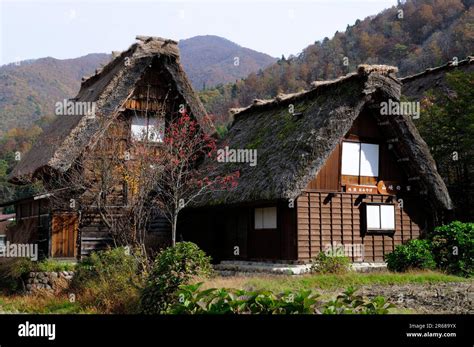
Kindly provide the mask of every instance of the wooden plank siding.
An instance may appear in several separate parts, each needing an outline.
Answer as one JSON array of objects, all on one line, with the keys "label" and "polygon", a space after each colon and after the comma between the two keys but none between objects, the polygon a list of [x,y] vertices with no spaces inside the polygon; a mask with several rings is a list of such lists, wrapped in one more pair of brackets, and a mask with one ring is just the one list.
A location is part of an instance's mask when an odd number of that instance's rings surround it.
[{"label": "wooden plank siding", "polygon": [[297,200],[297,246],[298,260],[306,262],[315,257],[319,252],[324,251],[327,246],[332,244],[363,245],[364,257],[357,257],[353,255],[351,260],[355,262],[360,261],[379,262],[384,260],[384,254],[392,252],[395,246],[409,239],[419,237],[421,228],[407,211],[396,206],[395,211],[396,219],[395,232],[393,237],[386,235],[364,235],[361,228],[360,207],[362,202],[388,202],[392,196],[348,194],[336,192],[332,193],[311,191],[305,191]]},{"label": "wooden plank siding", "polygon": [[[297,200],[297,260],[302,261],[308,261],[331,244],[363,245],[364,251],[364,257],[351,256],[351,261],[363,261],[378,262],[384,260],[384,254],[392,252],[395,246],[413,238],[419,237],[421,232],[426,226],[426,215],[420,200],[406,192],[399,192],[398,196],[390,195],[368,194],[362,195],[345,191],[349,184],[375,186],[381,180],[385,182],[396,182],[405,188],[409,184],[405,173],[389,147],[373,116],[368,112],[363,112],[356,120],[350,130],[332,152],[314,179],[310,181]],[[379,177],[350,176],[341,175],[342,141],[352,141],[379,144]],[[361,225],[361,207],[363,202],[391,202],[395,202],[396,228],[394,235],[364,235]],[[395,199],[404,198],[404,209],[399,209]]]},{"label": "wooden plank siding", "polygon": [[341,184],[339,175],[341,162],[340,160],[341,144],[338,144],[328,158],[316,177],[312,180],[311,180],[307,186],[307,189],[318,189],[332,191],[340,191],[341,187]]},{"label": "wooden plank siding", "polygon": [[[265,260],[295,261],[297,257],[296,248],[296,208],[289,207],[287,201],[270,201],[250,205],[192,209],[185,210],[180,217],[180,221],[178,225],[178,237],[196,243],[216,261],[233,259],[240,260],[267,261]],[[277,229],[254,230],[254,208],[277,206]]]},{"label": "wooden plank siding", "polygon": [[40,259],[42,259],[49,256],[49,239],[51,219],[50,216],[50,202],[46,199],[37,199],[29,198],[15,205],[16,221],[15,225],[8,228],[6,234],[7,240],[13,243],[33,243],[38,244],[38,253]]}]

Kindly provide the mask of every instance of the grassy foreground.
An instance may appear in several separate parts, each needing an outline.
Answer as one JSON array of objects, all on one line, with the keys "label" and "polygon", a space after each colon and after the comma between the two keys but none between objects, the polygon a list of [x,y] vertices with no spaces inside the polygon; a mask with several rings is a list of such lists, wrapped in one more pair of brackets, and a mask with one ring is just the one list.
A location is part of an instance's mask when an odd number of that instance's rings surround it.
[{"label": "grassy foreground", "polygon": [[[299,290],[303,289],[333,291],[335,295],[349,286],[380,285],[388,286],[396,284],[426,284],[473,281],[469,279],[435,272],[428,272],[396,273],[384,272],[382,273],[350,273],[338,275],[314,275],[292,276],[273,276],[269,275],[228,277],[215,277],[204,281],[203,288],[233,288],[257,290],[266,289],[276,292],[281,292],[285,290]],[[70,302],[65,294],[58,297],[50,295],[33,295],[29,296],[19,295],[8,295],[0,294],[0,314],[11,313],[73,314],[101,313],[95,308],[84,309],[79,302]],[[410,313],[401,310],[399,313]]]},{"label": "grassy foreground", "polygon": [[266,289],[278,292],[286,290],[299,290],[304,289],[317,290],[344,289],[350,286],[376,285],[413,284],[430,284],[444,282],[460,282],[469,281],[469,279],[437,272],[424,271],[422,272],[394,273],[387,272],[377,273],[350,273],[338,275],[333,274],[323,275],[282,276],[274,276],[266,275],[246,277],[219,277],[206,281],[204,285],[206,288],[215,287],[225,287],[245,289]]}]

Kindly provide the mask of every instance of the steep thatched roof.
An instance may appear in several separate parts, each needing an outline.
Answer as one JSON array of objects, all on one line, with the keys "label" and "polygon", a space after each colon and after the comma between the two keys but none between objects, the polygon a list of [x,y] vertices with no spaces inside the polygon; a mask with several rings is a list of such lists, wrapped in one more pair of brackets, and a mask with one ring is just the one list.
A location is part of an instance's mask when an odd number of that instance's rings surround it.
[{"label": "steep thatched roof", "polygon": [[136,84],[143,75],[155,57],[159,57],[161,62],[172,77],[178,91],[186,101],[192,113],[202,125],[207,132],[214,132],[213,126],[206,117],[206,111],[196,95],[181,66],[179,59],[179,50],[175,41],[154,37],[137,36],[138,42],[134,44],[127,50],[119,54],[115,53],[113,60],[101,69],[96,71],[95,75],[83,80],[79,93],[72,101],[95,102],[95,117],[84,115],[77,115],[59,116],[51,123],[29,151],[13,170],[9,177],[10,181],[16,183],[29,182],[40,169],[49,168],[65,172],[85,148],[92,145],[96,134],[100,131],[99,119],[110,119],[111,123],[122,109],[126,101],[133,93]]},{"label": "steep thatched roof", "polygon": [[465,72],[474,71],[474,56],[469,56],[465,59],[460,61],[456,64],[450,61],[443,65],[436,67],[427,69],[420,73],[402,78],[399,80],[403,83],[402,90],[402,94],[410,99],[421,100],[427,91],[434,89],[449,95],[450,91],[446,82],[446,73],[452,72],[457,70],[461,70]]},{"label": "steep thatched roof", "polygon": [[[232,149],[258,149],[257,166],[251,166],[247,163],[204,163],[204,169],[207,175],[224,175],[237,171],[241,174],[236,189],[211,192],[195,203],[195,206],[226,204],[282,199],[295,199],[316,175],[336,146],[350,129],[354,121],[363,109],[377,109],[377,121],[388,123],[383,128],[385,136],[389,139],[398,139],[392,143],[395,155],[409,158],[406,168],[419,185],[419,189],[428,195],[437,207],[451,210],[452,204],[445,186],[437,171],[427,146],[419,134],[409,117],[401,116],[382,116],[378,110],[382,101],[399,99],[401,84],[395,76],[396,67],[361,65],[357,72],[332,81],[316,82],[309,91],[288,95],[281,95],[271,100],[257,100],[251,106],[235,111],[233,123],[227,135],[219,144],[219,149],[227,146]],[[294,114],[288,111],[292,104],[294,108]]]}]

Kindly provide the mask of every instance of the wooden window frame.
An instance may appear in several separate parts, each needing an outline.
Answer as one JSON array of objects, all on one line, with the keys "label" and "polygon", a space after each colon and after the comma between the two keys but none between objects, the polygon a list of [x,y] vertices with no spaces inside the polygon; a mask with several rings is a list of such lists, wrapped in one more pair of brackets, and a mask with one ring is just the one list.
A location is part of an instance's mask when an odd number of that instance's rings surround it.
[{"label": "wooden window frame", "polygon": [[[361,212],[362,214],[360,219],[361,221],[361,230],[363,230],[365,234],[370,235],[393,235],[396,230],[396,205],[392,203],[374,202],[363,202]],[[380,206],[393,206],[394,215],[393,216],[393,224],[394,224],[393,228],[388,229],[380,228],[368,228],[367,221],[368,223],[367,216],[367,206],[379,206],[379,214],[380,226],[382,223],[381,209]]]},{"label": "wooden window frame", "polygon": [[[341,143],[341,157],[340,170],[341,176],[367,177],[379,178],[380,174],[380,148],[381,144],[377,142],[362,141],[356,140],[358,141],[344,139]],[[361,175],[361,170],[362,146],[363,144],[370,145],[377,145],[378,147],[378,155],[377,170],[378,176],[371,176]],[[350,175],[344,174],[342,173],[343,159],[343,147],[345,142],[350,143],[355,143],[359,144],[359,148],[358,169],[358,175]]]},{"label": "wooden window frame", "polygon": [[[131,116],[130,125],[130,138],[132,142],[148,143],[149,144],[158,146],[163,144],[165,140],[166,132],[166,117],[161,117],[150,115],[133,115]],[[159,141],[150,140],[149,137],[150,119],[158,119],[156,120],[162,122],[163,130],[163,134],[162,139],[163,140]],[[136,138],[132,129],[134,125],[134,123],[133,125],[134,119],[138,119],[141,118],[146,118],[146,138],[142,139]],[[153,124],[150,125],[153,126]]]},{"label": "wooden window frame", "polygon": [[[270,206],[266,206],[254,207],[253,210],[253,229],[254,231],[273,230],[278,230],[278,206],[272,205]],[[264,228],[266,227],[258,228],[256,227],[255,218],[256,213],[257,209],[267,209],[269,208],[274,208],[275,210],[275,228]]]}]

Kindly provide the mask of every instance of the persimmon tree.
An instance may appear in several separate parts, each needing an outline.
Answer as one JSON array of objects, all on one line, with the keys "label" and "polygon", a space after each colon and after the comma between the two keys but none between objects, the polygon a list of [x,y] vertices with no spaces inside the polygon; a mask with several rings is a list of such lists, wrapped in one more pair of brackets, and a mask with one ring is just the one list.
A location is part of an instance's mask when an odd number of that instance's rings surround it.
[{"label": "persimmon tree", "polygon": [[[236,172],[225,176],[218,176],[214,177],[206,176],[203,167],[209,168],[213,163],[217,163],[216,158],[217,149],[216,140],[211,136],[203,132],[198,122],[190,116],[185,109],[174,119],[170,123],[165,132],[165,136],[155,164],[157,169],[154,185],[153,203],[161,210],[168,220],[171,226],[171,236],[172,246],[176,245],[176,236],[178,217],[181,211],[202,196],[216,190],[222,190],[235,188],[240,174]],[[207,165],[198,165],[205,160]]]}]

